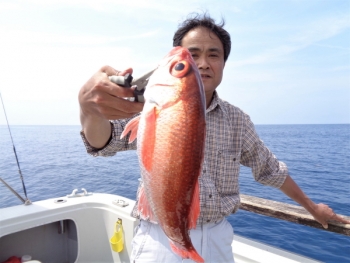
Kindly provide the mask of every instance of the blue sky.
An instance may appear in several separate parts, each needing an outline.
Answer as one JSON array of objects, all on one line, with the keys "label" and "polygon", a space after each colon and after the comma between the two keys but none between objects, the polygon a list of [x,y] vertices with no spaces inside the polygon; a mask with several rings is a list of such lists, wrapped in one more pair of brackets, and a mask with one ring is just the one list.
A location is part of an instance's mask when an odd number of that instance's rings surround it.
[{"label": "blue sky", "polygon": [[[155,67],[159,60],[172,48],[172,37],[178,25],[189,13],[206,11],[218,21],[225,17],[227,31],[231,34],[232,50],[224,71],[224,78],[218,90],[220,96],[248,113],[255,124],[301,124],[350,123],[350,0],[236,0],[194,1],[182,0],[172,1],[60,0],[0,1],[0,91],[4,101],[10,125],[79,125],[79,106],[77,98],[80,87],[103,65],[109,65],[117,69],[133,67],[135,77]],[[4,113],[0,112],[0,124],[6,124]]]}]

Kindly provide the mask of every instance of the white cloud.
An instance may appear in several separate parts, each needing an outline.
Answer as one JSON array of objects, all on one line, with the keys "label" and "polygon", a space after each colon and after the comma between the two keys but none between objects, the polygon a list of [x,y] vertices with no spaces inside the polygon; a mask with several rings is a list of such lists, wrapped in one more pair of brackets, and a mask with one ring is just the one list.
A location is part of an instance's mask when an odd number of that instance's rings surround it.
[{"label": "white cloud", "polygon": [[126,1],[122,0],[49,0],[51,1],[43,0],[27,0],[26,3],[28,5],[39,8],[51,8],[53,9],[65,7],[70,7],[89,8],[96,11],[103,12],[113,12],[116,10],[122,10],[126,13],[137,11],[134,9],[144,10],[144,14],[148,16],[150,15],[149,10],[156,10],[160,12],[169,11],[179,11],[184,9],[184,6],[189,7],[193,7],[194,5],[198,5],[201,1],[193,1],[189,3],[186,1],[166,1],[146,0],[148,1],[140,0],[130,0]]},{"label": "white cloud", "polygon": [[[3,75],[0,79],[0,89],[3,97],[10,122],[12,124],[79,124],[79,115],[78,92],[85,82],[104,65],[108,65],[121,70],[131,66],[138,68],[145,67],[133,57],[132,50],[128,48],[112,47],[63,47],[59,48],[47,47],[37,47],[33,46],[20,48],[18,46],[12,48],[0,49],[0,71]],[[4,119],[0,117],[0,123],[5,124]]]},{"label": "white cloud", "polygon": [[342,32],[350,27],[350,18],[349,13],[345,15],[338,15],[338,16],[322,18],[312,22],[308,25],[304,26],[300,33],[295,35],[290,38],[291,41],[303,46],[304,45],[309,45],[317,42],[334,36]]},{"label": "white cloud", "polygon": [[321,41],[335,36],[341,33],[350,28],[350,17],[345,15],[344,16],[323,18],[312,22],[308,25],[303,25],[303,27],[299,28],[299,32],[288,38],[284,40],[284,43],[280,43],[279,46],[266,50],[260,54],[249,57],[245,59],[234,62],[234,66],[237,67],[248,65],[261,64],[280,59],[292,53],[305,48],[311,45],[313,45]]},{"label": "white cloud", "polygon": [[8,45],[12,46],[15,45],[38,44],[42,45],[55,44],[81,45],[83,46],[100,45],[109,44],[118,41],[132,40],[153,37],[157,35],[158,31],[156,30],[151,31],[140,34],[119,36],[117,37],[113,37],[98,35],[71,35],[54,33],[46,32],[26,31],[18,30],[9,30],[5,28],[1,28],[2,40],[0,44],[0,49]]},{"label": "white cloud", "polygon": [[[324,44],[320,44],[316,43],[317,44],[313,44],[313,45],[321,47],[324,47],[332,49],[338,49],[350,51],[350,47],[349,45],[345,46],[329,45]],[[344,43],[347,44],[349,43]]]},{"label": "white cloud", "polygon": [[2,58],[0,65],[0,70],[2,74],[0,81],[1,87],[3,91],[9,98],[18,100],[43,99],[51,98],[52,100],[70,97],[75,93],[76,94],[84,82],[101,67],[106,64],[121,69],[130,66],[125,63],[133,63],[131,52],[128,48],[107,47],[101,48],[73,48],[30,47],[21,49],[16,48],[3,50],[0,51],[0,55]]},{"label": "white cloud", "polygon": [[[220,20],[221,15],[226,18],[226,27],[232,35],[233,41],[232,55],[226,65],[225,78],[218,91],[228,100],[248,111],[260,116],[263,124],[273,103],[280,101],[291,109],[296,106],[290,102],[299,100],[305,93],[345,87],[349,80],[344,77],[349,69],[343,61],[337,62],[337,56],[350,53],[344,32],[349,29],[349,16],[340,14],[345,11],[338,8],[339,13],[335,16],[320,7],[312,13],[298,12],[304,8],[309,8],[317,3],[306,4],[298,3],[298,8],[292,12],[301,16],[283,15],[285,4],[276,4],[272,10],[268,5],[245,0],[233,2],[228,0],[216,2],[195,0],[189,3],[185,0],[173,1],[131,1],[103,0],[99,1],[85,0],[32,0],[20,1],[12,0],[7,3],[0,0],[0,11],[20,9],[11,20],[2,18],[0,50],[0,88],[4,98],[11,124],[79,124],[79,108],[77,97],[80,87],[102,66],[107,64],[117,69],[133,66],[135,78],[152,68],[171,46],[171,38],[178,22],[190,12],[199,12],[208,10],[211,16]],[[322,65],[321,69],[312,63],[294,66],[301,53],[296,53],[311,45],[323,46],[325,52],[322,56],[333,59],[331,65]],[[303,52],[303,57],[308,62],[312,60],[314,55]],[[82,20],[70,21],[74,14],[89,21]],[[307,103],[300,106],[300,111],[306,107]],[[319,107],[319,114],[321,116],[323,107]],[[122,26],[124,34],[117,30]],[[333,5],[330,0],[326,5]]]},{"label": "white cloud", "polygon": [[[222,3],[213,2],[212,0],[194,0],[190,1],[186,0],[170,1],[146,0],[63,0],[26,0],[25,2],[17,0],[13,0],[11,3],[3,4],[4,9],[14,8],[21,9],[26,9],[31,8],[45,10],[67,8],[91,9],[97,12],[114,13],[118,14],[123,13],[123,15],[131,16],[135,16],[135,19],[143,18],[148,21],[155,19],[165,21],[179,22],[181,20],[190,12],[197,12],[208,11],[212,14],[214,13],[218,15],[222,14]],[[224,12],[240,13],[242,9],[228,1],[228,4]]]},{"label": "white cloud", "polygon": [[0,2],[0,12],[6,12],[10,10],[18,9],[21,6],[17,3],[9,2]]}]

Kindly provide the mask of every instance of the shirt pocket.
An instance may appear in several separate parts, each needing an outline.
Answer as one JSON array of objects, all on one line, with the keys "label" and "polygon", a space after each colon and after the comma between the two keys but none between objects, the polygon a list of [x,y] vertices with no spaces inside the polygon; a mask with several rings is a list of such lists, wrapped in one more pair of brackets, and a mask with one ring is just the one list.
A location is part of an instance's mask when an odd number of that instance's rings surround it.
[{"label": "shirt pocket", "polygon": [[236,154],[232,152],[226,151],[218,151],[216,183],[218,190],[221,195],[231,195],[239,192],[239,185],[238,178],[240,170],[240,154]]}]

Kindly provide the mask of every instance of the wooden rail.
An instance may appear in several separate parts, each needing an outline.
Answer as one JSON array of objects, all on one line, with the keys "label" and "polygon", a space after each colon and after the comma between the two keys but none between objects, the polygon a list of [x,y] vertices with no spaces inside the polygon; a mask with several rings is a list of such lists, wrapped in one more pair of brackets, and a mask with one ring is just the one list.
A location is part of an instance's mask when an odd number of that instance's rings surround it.
[{"label": "wooden rail", "polygon": [[[316,221],[309,212],[306,211],[303,207],[285,203],[281,202],[274,201],[261,198],[240,194],[241,202],[240,209],[284,220],[316,228],[322,229],[328,231],[345,235],[350,237],[350,224],[344,224],[333,221],[328,221],[328,229],[324,229],[321,224]],[[341,215],[342,216],[350,221],[350,217]]]}]

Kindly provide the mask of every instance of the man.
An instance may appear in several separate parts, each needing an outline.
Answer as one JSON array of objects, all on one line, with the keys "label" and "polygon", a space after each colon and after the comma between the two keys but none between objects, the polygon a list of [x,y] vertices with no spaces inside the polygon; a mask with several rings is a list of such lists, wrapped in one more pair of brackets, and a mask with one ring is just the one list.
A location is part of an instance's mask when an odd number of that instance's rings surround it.
[{"label": "man", "polygon": [[[240,164],[251,167],[255,179],[261,183],[278,188],[288,196],[300,204],[313,215],[315,219],[327,229],[327,221],[332,219],[345,223],[350,223],[334,213],[327,205],[314,203],[305,195],[288,174],[288,170],[285,164],[278,161],[258,137],[249,116],[236,107],[220,99],[215,91],[222,79],[225,63],[229,55],[231,44],[229,34],[223,29],[223,25],[217,25],[208,15],[198,16],[183,21],[174,36],[174,46],[180,45],[189,49],[200,72],[205,89],[206,103],[206,119],[207,123],[205,156],[200,181],[200,215],[197,221],[197,228],[190,231],[192,241],[196,249],[206,262],[234,262],[231,246],[234,231],[225,218],[239,208],[239,200],[238,177]],[[81,110],[82,137],[89,153],[95,156],[110,156],[119,151],[137,148],[135,142],[129,145],[126,139],[120,140],[120,135],[129,119],[134,115],[142,111],[143,104],[122,99],[122,97],[132,97],[132,90],[123,88],[109,81],[108,76],[115,75],[123,75],[133,72],[130,68],[120,72],[106,65],[92,77],[82,88],[79,95]],[[181,258],[171,251],[167,238],[158,225],[142,220],[133,240],[132,260],[136,262],[182,262]],[[135,208],[132,215],[139,216]]]}]

